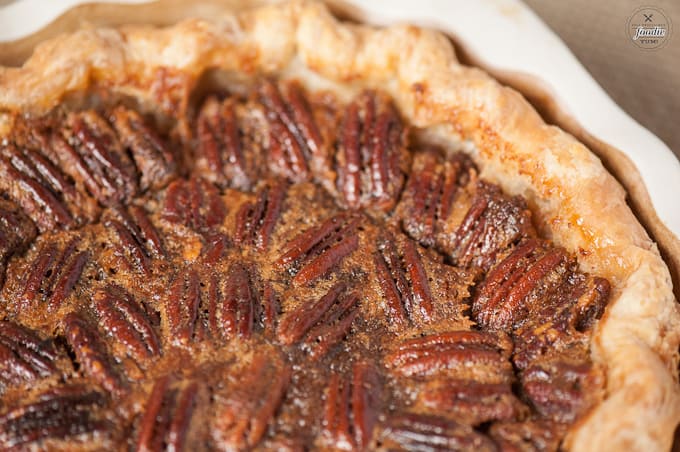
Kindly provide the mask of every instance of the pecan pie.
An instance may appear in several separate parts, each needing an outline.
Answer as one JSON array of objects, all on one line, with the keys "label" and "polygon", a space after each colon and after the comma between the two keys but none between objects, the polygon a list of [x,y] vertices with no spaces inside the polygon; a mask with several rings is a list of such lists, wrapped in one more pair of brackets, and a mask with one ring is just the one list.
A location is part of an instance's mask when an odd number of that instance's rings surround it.
[{"label": "pecan pie", "polygon": [[319,3],[292,2],[202,20],[192,19],[168,28],[134,27],[82,30],[42,44],[22,68],[0,68],[0,397],[0,448],[67,450],[577,450],[668,449],[680,412],[676,378],[679,320],[668,271],[654,246],[625,203],[623,191],[586,148],[557,128],[547,126],[520,96],[477,70],[461,66],[443,35],[408,26],[379,29],[339,22]]}]

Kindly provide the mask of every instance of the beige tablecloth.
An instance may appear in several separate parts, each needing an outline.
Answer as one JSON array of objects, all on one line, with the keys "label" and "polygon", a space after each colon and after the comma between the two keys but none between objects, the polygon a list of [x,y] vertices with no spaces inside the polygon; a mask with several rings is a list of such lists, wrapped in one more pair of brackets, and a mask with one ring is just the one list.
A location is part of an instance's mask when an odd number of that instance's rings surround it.
[{"label": "beige tablecloth", "polygon": [[[653,0],[648,2],[637,0],[571,0],[565,1],[543,0],[524,0],[561,38],[611,97],[634,118],[664,141],[680,159],[680,0]],[[641,6],[652,6],[663,11],[671,21],[673,30],[669,40],[663,48],[656,50],[643,50],[636,47],[626,34],[627,21],[634,11]]]}]

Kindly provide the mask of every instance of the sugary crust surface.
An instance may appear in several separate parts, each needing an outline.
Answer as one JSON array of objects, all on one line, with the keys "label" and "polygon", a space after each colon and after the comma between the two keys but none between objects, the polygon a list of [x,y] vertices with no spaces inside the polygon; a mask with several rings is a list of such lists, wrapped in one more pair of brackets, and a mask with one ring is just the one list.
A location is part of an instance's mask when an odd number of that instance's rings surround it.
[{"label": "sugary crust surface", "polygon": [[[22,68],[0,68],[0,112],[43,113],[58,104],[65,95],[97,85],[135,98],[169,113],[187,108],[189,95],[206,69],[215,68],[248,75],[262,73],[299,77],[309,85],[335,88],[340,92],[353,92],[364,86],[379,86],[392,94],[406,118],[432,140],[471,152],[484,176],[510,193],[523,195],[531,204],[537,228],[548,238],[578,255],[582,269],[607,277],[612,283],[612,300],[593,337],[594,360],[606,366],[606,399],[568,434],[565,446],[571,450],[669,450],[680,415],[680,392],[677,381],[680,316],[673,294],[670,275],[656,248],[625,202],[625,192],[586,147],[556,127],[548,126],[519,93],[501,86],[482,71],[460,65],[448,40],[439,33],[410,26],[397,26],[381,29],[339,23],[320,3],[291,2],[206,20],[190,19],[169,28],[127,27],[116,29],[85,29],[41,44]],[[0,136],[11,127],[9,115],[0,114]]]}]

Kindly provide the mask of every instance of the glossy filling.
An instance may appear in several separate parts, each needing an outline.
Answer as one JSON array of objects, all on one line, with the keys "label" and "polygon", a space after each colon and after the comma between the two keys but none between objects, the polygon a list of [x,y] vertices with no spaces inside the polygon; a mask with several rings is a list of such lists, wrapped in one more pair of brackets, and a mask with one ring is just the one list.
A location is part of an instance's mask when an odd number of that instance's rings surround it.
[{"label": "glossy filling", "polygon": [[362,92],[345,106],[328,93],[306,93],[298,83],[264,80],[245,94],[207,96],[195,113],[162,133],[152,120],[123,105],[106,105],[94,110],[59,112],[34,120],[17,119],[15,130],[0,148],[0,272],[2,276],[0,338],[0,446],[138,450],[268,449],[557,450],[568,427],[585,415],[602,396],[603,371],[590,361],[589,337],[608,300],[609,282],[579,271],[575,257],[536,235],[526,203],[479,178],[470,157],[416,142],[387,95],[373,91]]}]

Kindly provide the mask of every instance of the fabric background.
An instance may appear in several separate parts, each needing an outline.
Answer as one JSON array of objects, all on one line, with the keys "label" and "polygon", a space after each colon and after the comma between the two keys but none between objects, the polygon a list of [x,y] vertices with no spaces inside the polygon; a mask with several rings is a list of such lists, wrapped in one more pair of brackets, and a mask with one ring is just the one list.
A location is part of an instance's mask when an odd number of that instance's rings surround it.
[{"label": "fabric background", "polygon": [[[639,0],[571,0],[563,1],[541,0],[523,0],[563,40],[575,55],[615,102],[640,123],[654,133],[672,149],[680,159],[680,0],[654,0],[647,2]],[[657,50],[641,50],[630,41],[625,32],[628,18],[640,6],[652,6],[662,10],[672,23],[672,34],[665,47]]]}]

